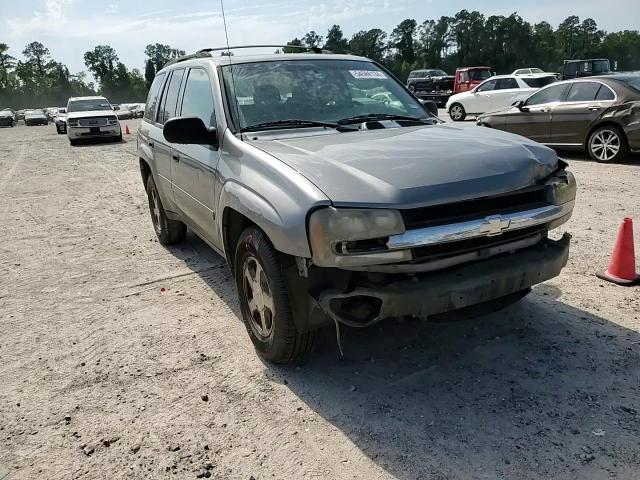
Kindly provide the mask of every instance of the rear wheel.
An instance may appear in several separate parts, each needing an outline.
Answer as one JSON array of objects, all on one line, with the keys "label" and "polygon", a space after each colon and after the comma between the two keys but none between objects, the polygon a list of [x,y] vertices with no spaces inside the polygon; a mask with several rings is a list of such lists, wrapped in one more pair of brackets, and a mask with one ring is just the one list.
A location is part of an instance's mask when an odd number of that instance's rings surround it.
[{"label": "rear wheel", "polygon": [[464,108],[461,104],[457,103],[455,103],[450,107],[449,112],[449,114],[452,120],[455,121],[463,121],[466,117],[466,112]]},{"label": "rear wheel", "polygon": [[164,209],[155,183],[151,174],[147,178],[147,191],[149,207],[154,228],[159,241],[163,245],[168,245],[180,242],[185,238],[186,232],[186,226],[183,222],[168,219]]},{"label": "rear wheel", "polygon": [[607,125],[598,128],[590,135],[587,146],[589,155],[596,161],[602,163],[614,163],[620,161],[626,157],[629,151],[629,147],[625,138],[621,131],[616,127]]},{"label": "rear wheel", "polygon": [[256,350],[264,359],[274,363],[293,363],[301,360],[314,348],[316,331],[301,333],[297,329],[290,303],[287,283],[285,277],[283,262],[286,258],[275,250],[268,238],[262,231],[255,227],[249,227],[241,234],[237,243],[234,261],[234,274],[244,323]]}]

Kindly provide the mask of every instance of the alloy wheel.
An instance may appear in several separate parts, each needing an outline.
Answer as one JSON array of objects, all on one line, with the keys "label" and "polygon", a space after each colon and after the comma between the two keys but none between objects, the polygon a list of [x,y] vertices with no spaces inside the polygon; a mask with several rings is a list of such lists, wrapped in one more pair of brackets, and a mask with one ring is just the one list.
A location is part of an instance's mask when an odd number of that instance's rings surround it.
[{"label": "alloy wheel", "polygon": [[161,217],[159,204],[157,192],[155,188],[151,188],[150,204],[153,223],[155,228],[158,233],[161,228]]},{"label": "alloy wheel", "polygon": [[597,132],[591,139],[591,150],[594,156],[600,161],[606,162],[612,160],[619,152],[621,148],[621,142],[620,137],[617,132],[609,129],[604,129]]},{"label": "alloy wheel", "polygon": [[243,276],[244,296],[250,315],[251,328],[262,338],[265,339],[271,335],[273,329],[274,309],[274,302],[271,290],[265,273],[258,259],[252,255],[246,258],[243,267]]},{"label": "alloy wheel", "polygon": [[451,106],[450,113],[451,118],[455,120],[459,120],[462,116],[462,107],[461,107],[457,105],[452,107]]}]

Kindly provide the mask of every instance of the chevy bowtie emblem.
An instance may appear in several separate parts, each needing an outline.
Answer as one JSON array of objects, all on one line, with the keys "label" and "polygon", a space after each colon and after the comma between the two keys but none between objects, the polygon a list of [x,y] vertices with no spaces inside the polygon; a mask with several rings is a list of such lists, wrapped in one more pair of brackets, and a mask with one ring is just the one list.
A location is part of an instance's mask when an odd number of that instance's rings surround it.
[{"label": "chevy bowtie emblem", "polygon": [[483,226],[483,230],[487,236],[493,236],[501,234],[504,230],[508,228],[510,224],[510,219],[505,219],[500,215],[494,215],[492,216],[485,217],[485,222]]}]

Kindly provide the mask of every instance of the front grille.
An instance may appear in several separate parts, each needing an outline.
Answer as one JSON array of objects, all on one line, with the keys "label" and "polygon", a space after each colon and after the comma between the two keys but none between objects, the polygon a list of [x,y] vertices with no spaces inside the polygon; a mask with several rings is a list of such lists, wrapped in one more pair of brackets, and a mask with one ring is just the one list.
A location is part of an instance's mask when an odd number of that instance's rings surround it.
[{"label": "front grille", "polygon": [[447,204],[405,210],[401,211],[407,230],[448,224],[483,218],[490,215],[505,214],[537,208],[549,204],[545,200],[545,186],[537,186],[525,190],[521,190],[503,195],[482,198]]},{"label": "front grille", "polygon": [[539,225],[534,227],[506,232],[498,236],[486,237],[480,237],[464,240],[433,245],[418,247],[412,249],[413,257],[414,261],[425,261],[443,257],[448,257],[512,242],[540,234],[544,234],[546,230],[545,225]]},{"label": "front grille", "polygon": [[108,117],[89,117],[87,118],[82,118],[78,119],[79,125],[81,127],[97,127],[106,126],[108,123]]}]

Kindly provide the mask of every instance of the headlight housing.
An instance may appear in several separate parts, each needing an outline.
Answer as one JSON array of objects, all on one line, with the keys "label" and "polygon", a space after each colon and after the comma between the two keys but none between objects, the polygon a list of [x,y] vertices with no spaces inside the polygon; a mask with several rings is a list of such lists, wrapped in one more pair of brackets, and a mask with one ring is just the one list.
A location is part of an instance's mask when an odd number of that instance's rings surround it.
[{"label": "headlight housing", "polygon": [[70,127],[78,127],[79,125],[79,120],[77,119],[69,119],[71,120],[67,120],[67,125]]},{"label": "headlight housing", "polygon": [[398,210],[337,208],[330,207],[321,209],[312,213],[309,219],[309,236],[314,265],[325,267],[344,267],[390,263],[405,261],[411,259],[411,253],[407,251],[388,251],[386,244],[389,236],[404,233],[405,227],[401,214]]}]

